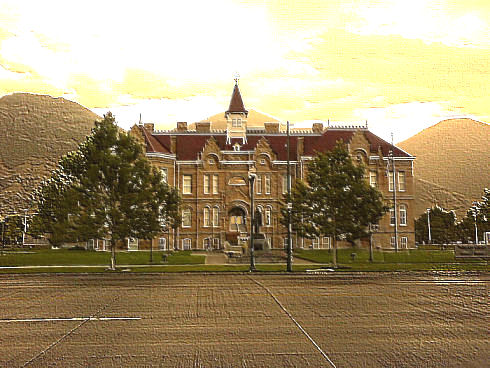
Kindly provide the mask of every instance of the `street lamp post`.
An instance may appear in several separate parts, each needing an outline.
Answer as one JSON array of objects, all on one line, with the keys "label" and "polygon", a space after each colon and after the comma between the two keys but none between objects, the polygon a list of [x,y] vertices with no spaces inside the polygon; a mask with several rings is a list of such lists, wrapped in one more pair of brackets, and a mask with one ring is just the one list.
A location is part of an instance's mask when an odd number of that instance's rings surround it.
[{"label": "street lamp post", "polygon": [[430,219],[430,208],[427,208],[427,212],[428,228],[428,241],[430,245],[432,242],[431,234]]},{"label": "street lamp post", "polygon": [[250,186],[250,190],[251,204],[250,215],[251,219],[250,228],[250,270],[248,271],[252,272],[256,270],[255,266],[254,249],[254,183],[256,178],[256,174],[252,172],[249,172],[249,177],[248,175]]}]

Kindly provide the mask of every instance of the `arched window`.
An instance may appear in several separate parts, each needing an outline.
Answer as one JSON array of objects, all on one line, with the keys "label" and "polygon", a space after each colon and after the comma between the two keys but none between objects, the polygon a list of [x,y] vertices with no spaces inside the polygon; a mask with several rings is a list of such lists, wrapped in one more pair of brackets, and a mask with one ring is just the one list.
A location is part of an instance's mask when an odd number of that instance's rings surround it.
[{"label": "arched window", "polygon": [[405,204],[400,204],[399,209],[400,225],[402,226],[406,226],[407,224],[407,208]]},{"label": "arched window", "polygon": [[203,226],[205,227],[209,227],[210,225],[210,208],[208,207],[204,207],[203,212]]},{"label": "arched window", "polygon": [[192,215],[191,210],[190,208],[186,208],[182,210],[182,227],[184,228],[191,227],[192,221]]}]

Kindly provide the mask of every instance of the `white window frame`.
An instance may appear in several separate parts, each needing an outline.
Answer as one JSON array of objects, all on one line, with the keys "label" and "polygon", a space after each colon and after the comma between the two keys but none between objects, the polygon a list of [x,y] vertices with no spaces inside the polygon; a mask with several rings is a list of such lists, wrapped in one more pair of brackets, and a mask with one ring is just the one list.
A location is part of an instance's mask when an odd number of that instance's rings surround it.
[{"label": "white window frame", "polygon": [[406,178],[405,171],[399,171],[398,174],[398,191],[403,192],[407,191],[406,190]]},{"label": "white window frame", "polygon": [[323,248],[326,249],[331,249],[331,237],[324,237],[322,238]]},{"label": "white window frame", "polygon": [[312,249],[319,249],[320,247],[320,238],[316,237],[312,239]]},{"label": "white window frame", "polygon": [[401,237],[401,241],[400,246],[402,249],[407,249],[408,247],[408,238],[406,237]]},{"label": "white window frame", "polygon": [[394,183],[393,180],[394,179],[393,175],[393,171],[389,171],[388,182],[388,190],[389,192],[393,192]]},{"label": "white window frame", "polygon": [[270,194],[271,192],[271,175],[267,174],[266,173],[264,182],[265,186],[265,194]]},{"label": "white window frame", "polygon": [[159,248],[159,250],[161,250],[166,251],[167,249],[167,244],[166,240],[168,240],[164,237],[160,237],[159,240],[158,244]]},{"label": "white window frame", "polygon": [[203,174],[203,190],[204,194],[208,194],[210,193],[211,185],[210,180],[210,176],[209,174],[205,174],[204,176]]},{"label": "white window frame", "polygon": [[[192,210],[189,208],[185,208],[183,209],[182,210],[182,225],[181,223],[182,228],[190,228],[192,225]],[[186,220],[185,222],[186,216],[189,220],[189,223],[190,224],[186,225]],[[189,214],[188,215],[188,216],[185,215]]]},{"label": "white window frame", "polygon": [[166,168],[160,168],[161,173],[162,177],[162,182],[166,184],[168,183],[168,169]]},{"label": "white window frame", "polygon": [[217,174],[213,174],[212,184],[212,188],[213,194],[218,194],[219,192],[219,175]]},{"label": "white window frame", "polygon": [[203,227],[209,227],[211,226],[210,217],[210,208],[208,207],[204,207],[203,210]]},{"label": "white window frame", "polygon": [[407,226],[407,206],[404,204],[400,204],[399,207],[399,218],[400,226]]},{"label": "white window frame", "polygon": [[203,248],[204,250],[208,250],[211,249],[211,239],[209,238],[204,238],[203,241]]},{"label": "white window frame", "polygon": [[264,216],[264,225],[268,227],[272,225],[272,208],[269,206],[268,205],[265,209]]},{"label": "white window frame", "polygon": [[181,177],[183,178],[182,183],[182,193],[185,194],[192,194],[192,175],[185,174]]},{"label": "white window frame", "polygon": [[371,187],[376,188],[378,187],[377,178],[377,172],[373,170],[372,169],[369,173],[369,182]]},{"label": "white window frame", "polygon": [[390,239],[390,246],[393,248],[395,248],[396,239],[393,235]]},{"label": "white window frame", "polygon": [[192,248],[192,240],[189,238],[185,238],[183,239],[182,240],[182,250],[191,250]]},{"label": "white window frame", "polygon": [[219,249],[220,247],[220,239],[218,238],[213,238],[213,248],[215,249]]},{"label": "white window frame", "polygon": [[261,194],[262,192],[262,176],[261,174],[257,174],[256,177],[255,188],[256,186],[256,194]]},{"label": "white window frame", "polygon": [[219,227],[219,208],[216,206],[212,208],[212,227]]}]

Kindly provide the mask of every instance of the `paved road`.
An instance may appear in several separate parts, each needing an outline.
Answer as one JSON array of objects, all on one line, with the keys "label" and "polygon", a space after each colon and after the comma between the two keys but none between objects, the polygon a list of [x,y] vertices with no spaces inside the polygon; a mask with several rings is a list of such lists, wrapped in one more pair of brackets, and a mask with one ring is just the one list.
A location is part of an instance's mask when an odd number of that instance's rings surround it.
[{"label": "paved road", "polygon": [[488,289],[490,278],[488,274],[355,274],[302,275],[176,274],[0,275],[0,367],[312,367],[485,367],[490,359],[488,337]]}]

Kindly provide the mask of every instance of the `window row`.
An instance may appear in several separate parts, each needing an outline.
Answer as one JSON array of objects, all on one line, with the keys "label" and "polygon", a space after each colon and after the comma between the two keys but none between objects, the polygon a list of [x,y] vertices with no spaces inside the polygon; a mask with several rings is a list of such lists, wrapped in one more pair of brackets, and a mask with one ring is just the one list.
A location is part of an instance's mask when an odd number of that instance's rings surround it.
[{"label": "window row", "polygon": [[[203,227],[219,227],[219,208],[217,207],[209,208],[211,207],[204,207],[203,212]],[[190,208],[184,208],[182,211],[182,221],[181,225],[184,229],[192,226],[192,212]]]},{"label": "window row", "polygon": [[[402,226],[407,226],[407,207],[405,204],[401,204],[397,207],[399,207],[399,211],[398,215],[399,225]],[[393,207],[391,207],[390,210],[390,225],[394,226],[396,221],[395,220],[395,211]]]},{"label": "window row", "polygon": [[[397,173],[398,179],[397,177],[398,191],[402,192],[406,191],[406,179],[405,172],[403,171],[398,171]],[[377,188],[378,186],[378,181],[377,172],[375,171],[370,171],[369,176],[369,182],[371,186]],[[388,172],[389,186],[389,191],[392,192],[394,187],[394,180],[393,171]]]}]

